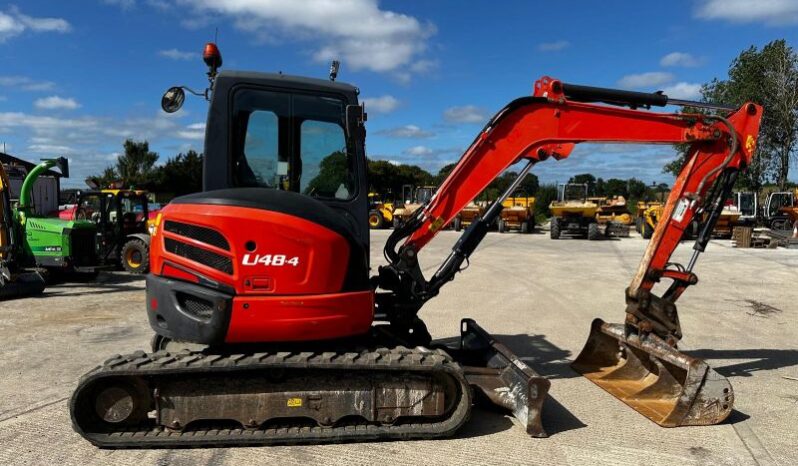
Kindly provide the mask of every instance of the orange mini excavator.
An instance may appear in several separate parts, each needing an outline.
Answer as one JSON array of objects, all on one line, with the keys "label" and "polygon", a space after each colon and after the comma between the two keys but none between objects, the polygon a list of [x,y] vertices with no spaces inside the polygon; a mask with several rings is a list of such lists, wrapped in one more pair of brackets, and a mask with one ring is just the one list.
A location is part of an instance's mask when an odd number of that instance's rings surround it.
[{"label": "orange mini excavator", "polygon": [[[535,82],[533,95],[512,101],[489,121],[430,200],[389,236],[384,251],[388,263],[369,278],[368,191],[363,107],[357,103],[357,88],[331,80],[247,72],[216,72],[222,61],[215,44],[207,44],[204,55],[212,85],[204,94],[210,101],[206,130],[203,192],[177,198],[162,210],[151,243],[151,273],[147,278],[147,316],[156,335],[152,351],[115,356],[83,377],[70,401],[73,428],[95,445],[108,448],[249,445],[433,438],[451,435],[468,419],[474,401],[487,400],[508,409],[532,436],[545,437],[539,415],[550,384],[470,319],[462,320],[458,343],[434,343],[417,313],[459,272],[501,212],[502,200],[512,193],[532,167],[543,160],[567,158],[574,145],[582,142],[690,144],[687,162],[678,177],[639,268],[626,292],[626,320],[621,325],[595,321],[586,347],[573,364],[577,371],[663,427],[721,423],[733,408],[731,385],[706,364],[676,350],[682,333],[674,302],[698,279],[692,271],[738,175],[751,161],[763,108],[748,102],[738,109],[714,106],[715,114],[657,113],[650,106],[709,104],[676,100],[662,95],[572,85],[546,77]],[[417,258],[426,244],[493,180],[513,164],[525,161],[518,178],[479,220],[470,225],[431,278],[424,277]],[[691,261],[684,266],[670,262],[671,255],[694,218],[703,222]],[[161,106],[176,112],[186,96],[183,87],[166,92]],[[661,296],[651,290],[662,279],[671,283]]]}]

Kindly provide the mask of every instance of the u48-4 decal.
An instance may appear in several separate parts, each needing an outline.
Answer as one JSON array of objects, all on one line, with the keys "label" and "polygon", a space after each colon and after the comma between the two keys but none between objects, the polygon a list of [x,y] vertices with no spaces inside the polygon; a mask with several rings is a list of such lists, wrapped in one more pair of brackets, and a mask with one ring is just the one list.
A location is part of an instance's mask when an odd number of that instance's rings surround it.
[{"label": "u48-4 decal", "polygon": [[266,254],[262,255],[256,254],[244,254],[242,261],[242,266],[254,266],[258,265],[269,266],[277,266],[275,267],[290,265],[295,267],[299,265],[299,258],[296,256],[289,258],[285,255],[281,254]]}]

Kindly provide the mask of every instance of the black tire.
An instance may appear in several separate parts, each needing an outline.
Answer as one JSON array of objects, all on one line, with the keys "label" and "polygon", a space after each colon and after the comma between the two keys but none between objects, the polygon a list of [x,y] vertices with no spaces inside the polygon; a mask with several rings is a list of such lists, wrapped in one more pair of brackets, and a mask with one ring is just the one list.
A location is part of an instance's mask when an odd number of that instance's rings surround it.
[{"label": "black tire", "polygon": [[454,230],[458,232],[462,230],[462,222],[461,218],[457,217],[453,220],[453,226]]},{"label": "black tire", "polygon": [[132,274],[146,274],[149,270],[149,246],[143,241],[139,239],[132,239],[123,245],[120,255],[120,260],[123,267],[126,271]]},{"label": "black tire", "polygon": [[642,237],[645,239],[649,239],[653,236],[654,229],[648,222],[644,222],[643,224],[642,231]]},{"label": "black tire", "polygon": [[645,219],[641,217],[637,217],[635,221],[635,229],[638,234],[642,234],[643,228],[644,223],[645,225]]},{"label": "black tire", "polygon": [[385,221],[382,214],[378,211],[374,210],[369,212],[368,222],[371,229],[382,229]]},{"label": "black tire", "polygon": [[402,224],[401,220],[400,218],[395,216],[392,221],[393,228],[396,229],[400,228]]},{"label": "black tire", "polygon": [[587,240],[594,241],[599,239],[601,235],[598,223],[590,223],[588,226]]},{"label": "black tire", "polygon": [[524,234],[528,234],[529,232],[529,222],[525,220],[521,222],[520,227],[520,233]]},{"label": "black tire", "polygon": [[506,230],[506,224],[503,219],[499,219],[497,224],[497,228],[499,233],[504,233]]},{"label": "black tire", "polygon": [[561,233],[561,227],[559,219],[555,217],[553,217],[550,222],[550,238],[555,240],[560,239]]}]

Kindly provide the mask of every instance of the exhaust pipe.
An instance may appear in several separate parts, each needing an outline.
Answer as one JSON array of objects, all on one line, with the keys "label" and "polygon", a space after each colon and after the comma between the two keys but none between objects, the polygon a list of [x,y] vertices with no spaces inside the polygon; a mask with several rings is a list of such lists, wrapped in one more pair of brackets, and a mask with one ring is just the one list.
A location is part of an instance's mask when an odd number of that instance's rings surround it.
[{"label": "exhaust pipe", "polygon": [[625,325],[604,323],[600,318],[592,322],[590,334],[583,350],[572,364],[573,369],[644,416],[663,427],[673,427],[695,425],[713,425],[724,421],[732,411],[734,396],[730,382],[711,368],[704,360],[691,357],[670,346],[654,334],[626,336]]}]

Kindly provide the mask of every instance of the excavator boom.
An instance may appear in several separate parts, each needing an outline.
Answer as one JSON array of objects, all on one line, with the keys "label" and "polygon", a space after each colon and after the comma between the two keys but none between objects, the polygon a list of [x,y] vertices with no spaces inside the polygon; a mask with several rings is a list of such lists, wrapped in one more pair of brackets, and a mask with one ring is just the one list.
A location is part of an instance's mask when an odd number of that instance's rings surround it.
[{"label": "excavator boom", "polygon": [[[533,96],[517,99],[500,111],[483,129],[429,202],[402,228],[395,231],[386,244],[385,253],[391,264],[380,269],[381,286],[391,292],[377,295],[378,315],[389,316],[391,321],[411,323],[421,306],[460,270],[501,211],[501,204],[534,165],[550,158],[561,160],[567,158],[576,143],[690,144],[685,165],[677,177],[660,221],[626,293],[627,306],[625,324],[618,326],[595,321],[587,346],[574,363],[574,368],[660,425],[713,424],[722,421],[730,412],[733,399],[730,385],[704,362],[677,352],[676,345],[682,335],[674,303],[687,287],[698,282],[692,271],[699,253],[703,252],[739,171],[748,166],[754,153],[763,108],[750,102],[735,110],[716,105],[670,100],[667,96],[571,85],[546,77],[536,81]],[[420,250],[494,179],[510,166],[521,161],[527,161],[517,180],[477,223],[468,228],[435,274],[427,281],[419,271],[417,256]],[[685,266],[671,263],[671,257],[693,219],[704,218],[691,261]],[[727,115],[652,112],[638,107],[663,106],[670,104],[701,106],[728,111]],[[664,278],[672,282],[663,296],[652,295],[652,287]]]}]

